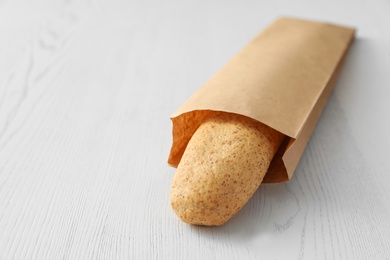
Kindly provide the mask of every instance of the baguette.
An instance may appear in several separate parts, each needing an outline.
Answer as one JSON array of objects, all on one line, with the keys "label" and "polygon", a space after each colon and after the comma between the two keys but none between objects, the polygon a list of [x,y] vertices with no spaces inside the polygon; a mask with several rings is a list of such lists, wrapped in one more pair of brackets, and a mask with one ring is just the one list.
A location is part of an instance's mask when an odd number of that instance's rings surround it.
[{"label": "baguette", "polygon": [[183,222],[197,225],[214,226],[222,225],[234,216],[248,201],[259,187],[277,150],[282,142],[284,135],[261,123],[245,116],[227,113],[221,113],[204,121],[196,131],[189,142],[178,166],[173,179],[170,195],[171,205],[173,210]]}]

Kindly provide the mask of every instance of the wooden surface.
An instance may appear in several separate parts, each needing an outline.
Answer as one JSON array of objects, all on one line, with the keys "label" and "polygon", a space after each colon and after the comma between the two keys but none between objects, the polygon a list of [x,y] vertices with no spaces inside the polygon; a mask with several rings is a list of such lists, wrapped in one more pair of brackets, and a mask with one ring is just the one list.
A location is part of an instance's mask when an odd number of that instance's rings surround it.
[{"label": "wooden surface", "polygon": [[[386,0],[370,1],[274,1],[192,1],[78,1],[2,0],[0,4],[0,259],[390,259],[390,162],[389,158],[390,134],[390,31],[390,2]],[[169,191],[174,169],[167,166],[166,162],[171,142],[171,123],[168,116],[265,26],[281,14],[350,25],[358,28],[358,38],[352,48],[340,78],[292,180],[288,183],[261,186],[245,208],[225,226],[210,228],[182,224],[169,207]]]}]

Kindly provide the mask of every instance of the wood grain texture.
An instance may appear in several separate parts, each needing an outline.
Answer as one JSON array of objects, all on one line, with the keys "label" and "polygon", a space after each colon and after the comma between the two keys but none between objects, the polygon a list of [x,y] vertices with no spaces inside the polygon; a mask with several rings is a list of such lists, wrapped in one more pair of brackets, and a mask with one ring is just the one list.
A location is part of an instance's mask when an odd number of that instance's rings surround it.
[{"label": "wood grain texture", "polygon": [[[369,9],[364,1],[328,1],[318,4],[302,0],[293,5],[283,1],[266,2],[250,1],[243,3],[224,1],[185,3],[181,1],[77,1],[20,0],[16,1],[0,1],[0,259],[390,259],[390,182],[388,153],[390,125],[388,118],[390,70],[389,2],[384,0],[372,2]],[[281,13],[358,26],[358,38],[346,62],[344,71],[311,139],[294,177],[290,182],[276,185],[262,185],[242,211],[224,226],[208,228],[182,224],[169,206],[169,192],[174,170],[166,165],[171,139],[171,125],[169,115],[209,78],[263,27]]]}]

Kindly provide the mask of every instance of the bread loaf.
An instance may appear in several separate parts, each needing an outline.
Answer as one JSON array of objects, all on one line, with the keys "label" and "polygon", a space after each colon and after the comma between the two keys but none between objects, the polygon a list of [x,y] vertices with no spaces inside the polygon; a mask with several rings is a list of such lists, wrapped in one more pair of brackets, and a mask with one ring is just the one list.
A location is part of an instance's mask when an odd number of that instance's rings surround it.
[{"label": "bread loaf", "polygon": [[272,159],[281,143],[284,135],[261,123],[245,116],[227,113],[221,113],[204,121],[196,131],[189,142],[178,166],[174,176],[170,195],[172,208],[181,220],[187,223],[199,225],[214,226],[222,225],[235,215],[247,202],[258,188],[264,178]]}]

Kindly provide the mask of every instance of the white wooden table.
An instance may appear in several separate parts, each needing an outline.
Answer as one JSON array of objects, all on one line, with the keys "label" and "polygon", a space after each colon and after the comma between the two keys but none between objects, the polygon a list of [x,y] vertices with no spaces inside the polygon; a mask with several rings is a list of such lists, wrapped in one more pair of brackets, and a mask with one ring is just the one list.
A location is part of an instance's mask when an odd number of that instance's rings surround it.
[{"label": "white wooden table", "polygon": [[[390,259],[390,101],[390,4],[388,0],[366,1],[286,1],[119,1],[87,0],[83,1],[21,0],[12,1],[2,0],[0,4],[0,259]],[[343,72],[315,130],[293,179],[287,183],[262,186],[242,211],[224,226],[207,228],[187,225],[180,222],[170,208],[169,191],[174,169],[167,166],[166,162],[171,143],[171,123],[168,116],[179,106],[257,33],[280,14],[332,22],[358,27],[358,36],[347,59]]]}]

